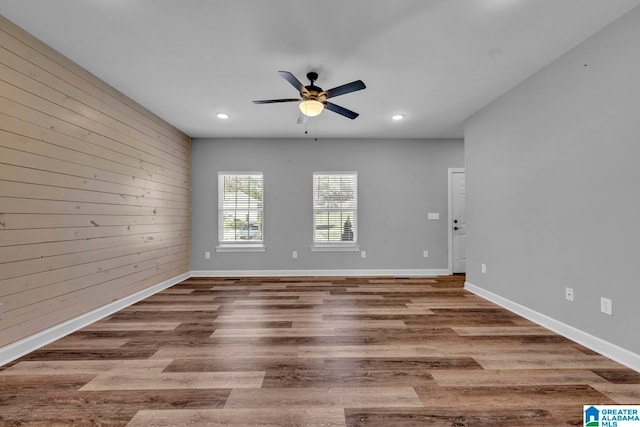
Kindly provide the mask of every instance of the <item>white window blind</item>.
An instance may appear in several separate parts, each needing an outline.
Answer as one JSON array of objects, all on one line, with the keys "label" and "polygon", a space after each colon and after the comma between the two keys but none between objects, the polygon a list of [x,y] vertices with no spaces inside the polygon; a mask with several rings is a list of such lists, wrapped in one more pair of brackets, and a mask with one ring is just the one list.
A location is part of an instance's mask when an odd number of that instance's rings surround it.
[{"label": "white window blind", "polygon": [[263,174],[259,172],[243,173],[234,173],[220,172],[218,176],[218,199],[219,219],[218,236],[220,244],[229,243],[237,244],[252,243],[263,243]]},{"label": "white window blind", "polygon": [[357,225],[357,172],[315,172],[313,176],[313,207],[314,245],[356,245],[358,236]]}]

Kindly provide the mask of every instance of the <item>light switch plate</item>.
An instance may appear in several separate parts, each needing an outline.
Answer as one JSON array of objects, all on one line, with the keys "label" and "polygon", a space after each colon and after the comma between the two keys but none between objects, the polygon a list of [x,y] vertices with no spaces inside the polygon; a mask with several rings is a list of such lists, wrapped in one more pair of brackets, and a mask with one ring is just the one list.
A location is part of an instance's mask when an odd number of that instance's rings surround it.
[{"label": "light switch plate", "polygon": [[211,257],[210,251],[205,251],[205,259],[210,259]]},{"label": "light switch plate", "polygon": [[486,264],[481,264],[481,272],[486,274],[487,270],[486,268]]},{"label": "light switch plate", "polygon": [[362,250],[364,251],[361,251],[361,256],[362,258],[366,258],[366,251]]},{"label": "light switch plate", "polygon": [[612,315],[612,300],[610,299],[605,298],[601,298],[601,312],[608,315]]},{"label": "light switch plate", "polygon": [[436,220],[440,219],[439,213],[428,212],[428,219],[431,220]]},{"label": "light switch plate", "polygon": [[297,259],[298,255],[297,251],[293,251],[292,253],[292,257],[293,259]]},{"label": "light switch plate", "polygon": [[428,250],[424,250],[423,253],[423,257],[426,258],[430,255],[429,254]]}]

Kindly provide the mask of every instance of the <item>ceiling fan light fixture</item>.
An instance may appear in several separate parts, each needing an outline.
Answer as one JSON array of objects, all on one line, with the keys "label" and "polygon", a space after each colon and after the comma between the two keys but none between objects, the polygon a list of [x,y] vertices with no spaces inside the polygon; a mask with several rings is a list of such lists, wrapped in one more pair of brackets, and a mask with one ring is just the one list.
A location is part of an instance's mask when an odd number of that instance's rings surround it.
[{"label": "ceiling fan light fixture", "polygon": [[305,115],[309,117],[314,117],[319,115],[324,109],[324,105],[320,102],[316,100],[311,99],[303,101],[299,104],[299,108],[301,112]]}]

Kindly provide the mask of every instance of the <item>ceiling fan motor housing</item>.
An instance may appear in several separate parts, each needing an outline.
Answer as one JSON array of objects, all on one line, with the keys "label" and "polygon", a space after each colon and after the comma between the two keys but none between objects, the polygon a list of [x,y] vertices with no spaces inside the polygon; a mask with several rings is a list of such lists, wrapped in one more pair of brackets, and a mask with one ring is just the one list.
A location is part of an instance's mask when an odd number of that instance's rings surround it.
[{"label": "ceiling fan motor housing", "polygon": [[301,92],[301,96],[306,100],[311,100],[326,101],[326,93],[323,92],[321,88],[313,85],[305,86],[307,92]]},{"label": "ceiling fan motor housing", "polygon": [[317,100],[322,102],[326,100],[326,95],[320,87],[314,85],[314,83],[318,78],[318,74],[314,71],[307,73],[307,78],[310,80],[311,84],[307,86],[304,86],[305,91],[300,92],[301,96],[306,100]]}]

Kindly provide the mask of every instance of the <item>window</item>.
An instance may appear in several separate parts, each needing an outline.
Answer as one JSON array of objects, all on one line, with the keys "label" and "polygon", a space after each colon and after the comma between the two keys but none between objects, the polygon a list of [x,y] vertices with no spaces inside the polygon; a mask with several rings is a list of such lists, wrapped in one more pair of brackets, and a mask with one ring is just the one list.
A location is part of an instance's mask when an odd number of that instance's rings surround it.
[{"label": "window", "polygon": [[357,172],[315,172],[313,176],[313,207],[314,247],[327,247],[338,248],[342,247],[346,250],[357,250],[357,241],[358,237],[357,226]]},{"label": "window", "polygon": [[244,249],[263,247],[263,176],[261,172],[240,173],[220,172],[218,176],[218,196],[219,224],[218,229],[219,249],[229,248]]}]

